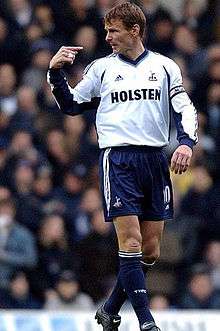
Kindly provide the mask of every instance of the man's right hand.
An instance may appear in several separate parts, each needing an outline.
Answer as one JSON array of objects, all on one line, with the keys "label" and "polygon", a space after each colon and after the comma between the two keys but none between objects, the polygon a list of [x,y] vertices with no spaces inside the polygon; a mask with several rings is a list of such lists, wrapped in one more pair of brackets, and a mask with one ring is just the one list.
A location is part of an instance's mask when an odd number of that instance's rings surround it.
[{"label": "man's right hand", "polygon": [[76,47],[66,46],[62,46],[58,51],[53,57],[50,62],[49,68],[52,69],[59,69],[63,67],[65,63],[66,64],[72,64],[75,58],[75,56],[78,52],[78,51],[83,49],[83,47]]}]

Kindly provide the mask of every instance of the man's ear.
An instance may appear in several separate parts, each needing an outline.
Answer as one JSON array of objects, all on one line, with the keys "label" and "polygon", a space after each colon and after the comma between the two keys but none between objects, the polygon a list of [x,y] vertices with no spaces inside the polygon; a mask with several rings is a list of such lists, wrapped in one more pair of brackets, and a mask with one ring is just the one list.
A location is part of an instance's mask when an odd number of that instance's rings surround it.
[{"label": "man's ear", "polygon": [[137,37],[140,33],[140,26],[138,24],[134,24],[132,28],[131,27],[131,32],[134,37]]}]

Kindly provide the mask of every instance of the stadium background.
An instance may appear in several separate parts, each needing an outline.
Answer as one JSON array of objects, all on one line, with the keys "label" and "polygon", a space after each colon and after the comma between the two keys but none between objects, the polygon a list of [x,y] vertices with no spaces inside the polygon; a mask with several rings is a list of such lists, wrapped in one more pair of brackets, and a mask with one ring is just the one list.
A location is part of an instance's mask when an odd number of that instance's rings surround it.
[{"label": "stadium background", "polygon": [[[50,58],[61,45],[80,45],[85,49],[78,55],[74,66],[65,68],[71,85],[79,81],[86,65],[95,59],[111,52],[104,40],[103,14],[115,4],[114,0],[50,0],[46,1],[10,0],[1,0],[0,5],[0,309],[66,309],[93,310],[105,299],[112,287],[117,270],[117,245],[111,225],[103,222],[98,180],[97,163],[99,153],[94,125],[95,109],[76,117],[64,116],[59,112],[46,81],[46,73]],[[148,48],[173,58],[181,68],[186,89],[198,110],[199,124],[199,143],[194,150],[193,160],[187,175],[172,176],[175,193],[175,221],[167,223],[163,240],[160,260],[148,274],[148,283],[151,309],[220,309],[220,150],[220,1],[195,0],[187,1],[144,0],[142,4],[148,23],[147,40],[146,44]],[[172,139],[167,151],[169,157],[177,144],[174,127],[171,133]],[[7,215],[15,216],[8,221]],[[129,309],[129,305],[125,305],[125,310]]]}]

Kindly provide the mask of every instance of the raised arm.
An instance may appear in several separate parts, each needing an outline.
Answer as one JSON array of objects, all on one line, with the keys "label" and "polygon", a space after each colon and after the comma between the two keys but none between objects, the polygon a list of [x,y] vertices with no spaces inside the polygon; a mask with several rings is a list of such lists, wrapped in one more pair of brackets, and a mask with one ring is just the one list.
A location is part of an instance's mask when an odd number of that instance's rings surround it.
[{"label": "raised arm", "polygon": [[82,51],[82,47],[74,47],[62,46],[58,51],[53,57],[50,62],[49,68],[47,76],[48,83],[50,84],[52,92],[58,105],[58,106],[63,113],[74,116],[82,113],[86,109],[92,109],[97,106],[97,101],[94,102],[93,97],[96,97],[94,90],[94,80],[88,79],[86,77],[76,86],[79,88],[74,88],[70,87],[68,83],[63,70],[62,69],[65,64],[73,64],[76,55],[81,49]]}]

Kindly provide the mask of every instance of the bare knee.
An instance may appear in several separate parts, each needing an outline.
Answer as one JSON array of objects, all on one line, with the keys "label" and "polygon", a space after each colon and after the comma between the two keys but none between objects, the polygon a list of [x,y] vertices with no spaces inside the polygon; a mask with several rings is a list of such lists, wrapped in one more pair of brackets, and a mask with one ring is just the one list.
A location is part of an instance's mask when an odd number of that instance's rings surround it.
[{"label": "bare knee", "polygon": [[119,246],[119,250],[122,250],[128,252],[141,252],[142,246],[142,235],[140,229],[140,225],[137,216],[133,215],[129,216],[125,216],[119,217],[114,220],[114,223],[117,235]]},{"label": "bare knee", "polygon": [[140,238],[136,237],[129,237],[125,239],[123,243],[122,248],[124,251],[131,252],[140,252],[141,250],[141,236]]},{"label": "bare knee", "polygon": [[125,234],[119,238],[119,249],[128,252],[140,252],[142,248],[142,239],[141,235],[139,231],[128,231],[127,233],[123,233]]},{"label": "bare knee", "polygon": [[150,242],[142,247],[143,257],[143,261],[148,264],[152,264],[153,263],[159,258],[160,254],[160,245],[158,241],[156,240],[152,242]]}]

